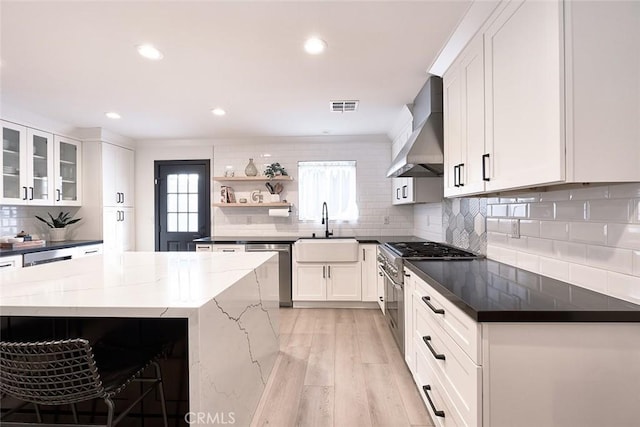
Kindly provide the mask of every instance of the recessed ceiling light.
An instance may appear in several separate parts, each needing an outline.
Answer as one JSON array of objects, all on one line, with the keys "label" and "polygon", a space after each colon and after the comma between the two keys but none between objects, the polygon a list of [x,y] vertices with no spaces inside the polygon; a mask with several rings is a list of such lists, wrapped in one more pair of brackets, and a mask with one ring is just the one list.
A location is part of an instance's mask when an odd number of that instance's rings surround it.
[{"label": "recessed ceiling light", "polygon": [[121,117],[121,115],[116,112],[107,112],[106,111],[105,116],[111,119],[120,119]]},{"label": "recessed ceiling light", "polygon": [[223,116],[227,113],[226,112],[224,109],[220,108],[216,108],[210,111],[217,116]]},{"label": "recessed ceiling light", "polygon": [[163,58],[163,54],[158,49],[153,46],[149,44],[145,44],[137,46],[138,53],[142,56],[148,59],[153,60],[159,60]]},{"label": "recessed ceiling light", "polygon": [[305,51],[310,54],[315,55],[322,53],[326,49],[327,45],[325,41],[317,37],[311,37],[306,40],[304,47]]}]

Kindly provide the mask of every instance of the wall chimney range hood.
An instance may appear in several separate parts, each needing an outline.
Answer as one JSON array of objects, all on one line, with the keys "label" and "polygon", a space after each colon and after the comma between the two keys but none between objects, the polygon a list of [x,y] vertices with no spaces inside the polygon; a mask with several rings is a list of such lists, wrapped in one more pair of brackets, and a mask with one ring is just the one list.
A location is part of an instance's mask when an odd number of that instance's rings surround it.
[{"label": "wall chimney range hood", "polygon": [[443,142],[443,100],[442,78],[435,76],[431,76],[415,98],[413,106],[413,132],[404,146],[394,159],[387,173],[387,177],[439,177],[443,175],[444,167]]}]

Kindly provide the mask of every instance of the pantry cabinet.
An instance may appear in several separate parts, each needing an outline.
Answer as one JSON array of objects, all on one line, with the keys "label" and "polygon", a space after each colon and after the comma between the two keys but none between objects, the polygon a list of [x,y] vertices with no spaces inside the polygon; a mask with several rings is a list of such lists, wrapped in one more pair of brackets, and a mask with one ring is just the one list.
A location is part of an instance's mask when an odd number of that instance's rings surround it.
[{"label": "pantry cabinet", "polygon": [[[640,5],[636,2],[582,2],[516,0],[500,3],[444,73],[445,195],[449,197],[487,193],[530,187],[569,183],[640,181],[640,103],[637,96],[638,78],[640,74]],[[598,28],[596,37],[592,28]]]},{"label": "pantry cabinet", "polygon": [[134,151],[130,149],[107,143],[102,143],[102,150],[103,174],[103,202],[104,206],[123,206],[132,207],[134,199]]},{"label": "pantry cabinet", "polygon": [[133,208],[119,207],[105,207],[103,210],[103,238],[104,252],[109,253],[130,251],[135,249],[134,214]]}]

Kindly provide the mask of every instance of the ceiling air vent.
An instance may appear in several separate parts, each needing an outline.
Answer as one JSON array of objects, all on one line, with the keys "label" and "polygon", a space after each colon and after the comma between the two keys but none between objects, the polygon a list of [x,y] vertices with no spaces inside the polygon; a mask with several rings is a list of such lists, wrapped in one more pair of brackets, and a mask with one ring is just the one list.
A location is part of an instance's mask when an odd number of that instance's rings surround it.
[{"label": "ceiling air vent", "polygon": [[352,112],[356,111],[358,107],[359,101],[355,100],[343,100],[339,101],[330,101],[330,112],[337,112],[341,113],[348,112]]}]

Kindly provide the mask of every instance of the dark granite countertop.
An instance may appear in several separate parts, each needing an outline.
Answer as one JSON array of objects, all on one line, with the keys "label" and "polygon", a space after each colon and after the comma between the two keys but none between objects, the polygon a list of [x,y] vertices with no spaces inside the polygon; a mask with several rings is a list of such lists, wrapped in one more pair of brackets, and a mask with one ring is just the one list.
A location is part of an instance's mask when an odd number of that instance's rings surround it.
[{"label": "dark granite countertop", "polygon": [[494,261],[485,259],[477,260],[429,261],[405,261],[405,265],[450,301],[478,322],[640,322],[640,305],[635,304],[564,282]]},{"label": "dark granite countertop", "polygon": [[[194,242],[199,243],[224,244],[236,244],[259,243],[293,243],[299,239],[308,238],[312,236],[219,236],[217,237],[210,237],[195,239]],[[331,239],[346,238],[354,238],[360,243],[368,243],[375,244],[388,242],[405,241],[427,241],[423,239],[413,236],[408,236],[332,236]]]},{"label": "dark granite countertop", "polygon": [[20,249],[0,249],[0,257],[4,256],[19,255],[58,249],[97,244],[102,244],[104,240],[68,240],[64,241],[54,242],[46,241],[45,245],[40,247]]}]

